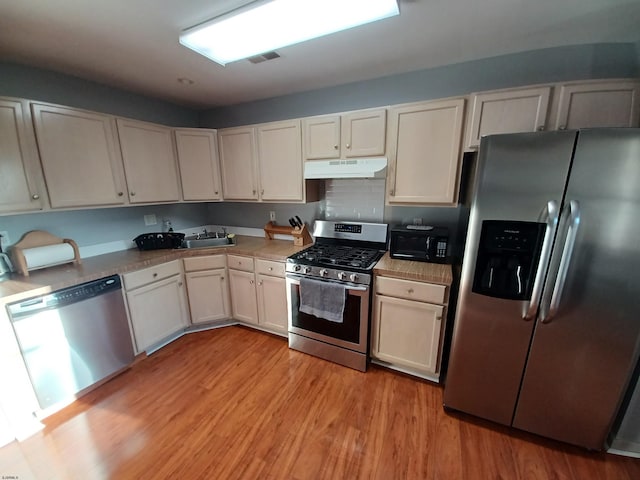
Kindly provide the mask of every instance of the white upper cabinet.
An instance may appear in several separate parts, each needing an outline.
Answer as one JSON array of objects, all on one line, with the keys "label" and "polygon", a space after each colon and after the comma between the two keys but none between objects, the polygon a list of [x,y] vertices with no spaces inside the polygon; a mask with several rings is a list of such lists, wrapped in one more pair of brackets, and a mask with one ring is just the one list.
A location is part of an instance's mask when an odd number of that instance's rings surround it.
[{"label": "white upper cabinet", "polygon": [[545,130],[551,94],[551,87],[505,90],[490,92],[476,93],[471,96],[471,112],[468,123],[467,144],[467,149],[473,149],[479,146],[481,137],[485,135],[509,133],[531,132]]},{"label": "white upper cabinet", "polygon": [[238,127],[219,130],[218,135],[223,191],[224,200],[258,200],[257,158],[255,132],[255,127]]},{"label": "white upper cabinet", "polygon": [[176,202],[180,200],[180,193],[176,161],[171,129],[164,126],[132,120],[117,118],[117,124],[120,144],[126,175],[129,192],[129,202],[137,203]]},{"label": "white upper cabinet", "polygon": [[350,112],[342,115],[331,115],[303,118],[304,152],[305,160],[359,157],[385,155],[386,109],[375,109]]},{"label": "white upper cabinet", "polygon": [[617,81],[613,80],[576,83],[563,85],[560,89],[555,126],[557,130],[599,127],[636,127],[640,125],[640,81]]},{"label": "white upper cabinet", "polygon": [[5,213],[40,210],[45,206],[46,194],[38,159],[34,134],[27,102],[15,99],[0,99],[0,213]]},{"label": "white upper cabinet", "polygon": [[265,201],[303,201],[304,197],[303,163],[302,156],[302,148],[300,120],[262,124],[257,127],[257,137],[260,180],[260,200]]},{"label": "white upper cabinet", "polygon": [[389,113],[388,149],[390,170],[387,179],[387,203],[392,204],[428,204],[451,205],[457,201],[458,183],[460,171],[462,127],[465,99],[449,99],[447,100],[410,104],[390,108]]},{"label": "white upper cabinet", "polygon": [[126,201],[126,188],[113,117],[80,110],[37,103],[31,103],[32,113],[42,165],[52,208],[110,205],[123,205]]},{"label": "white upper cabinet", "polygon": [[174,131],[175,135],[183,197],[184,201],[198,201],[221,200],[221,183],[218,157],[217,136],[215,130],[181,128]]}]

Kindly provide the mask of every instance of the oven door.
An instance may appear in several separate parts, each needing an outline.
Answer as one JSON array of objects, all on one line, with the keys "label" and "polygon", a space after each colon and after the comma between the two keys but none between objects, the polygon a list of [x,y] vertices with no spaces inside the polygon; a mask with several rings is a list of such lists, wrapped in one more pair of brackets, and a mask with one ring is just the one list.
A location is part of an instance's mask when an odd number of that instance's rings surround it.
[{"label": "oven door", "polygon": [[300,299],[300,276],[293,274],[286,274],[288,314],[288,326],[289,332],[294,333],[327,343],[367,354],[369,318],[370,288],[365,285],[352,285],[347,288],[343,318],[341,323],[333,322],[308,314],[299,311]]}]

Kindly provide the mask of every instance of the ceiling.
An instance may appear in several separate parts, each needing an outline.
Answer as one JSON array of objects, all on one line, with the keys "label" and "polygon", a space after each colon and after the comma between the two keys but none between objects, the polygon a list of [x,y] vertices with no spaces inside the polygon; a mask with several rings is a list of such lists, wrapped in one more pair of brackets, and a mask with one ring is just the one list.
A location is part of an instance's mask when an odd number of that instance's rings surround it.
[{"label": "ceiling", "polygon": [[[399,0],[401,16],[278,50],[282,58],[258,64],[242,61],[222,67],[178,44],[178,36],[181,30],[250,2],[245,0],[0,0],[0,60],[36,66],[68,74],[187,106],[201,109],[233,104],[505,54],[557,46],[618,42],[640,42],[640,0]],[[181,77],[193,80],[191,85],[179,83]]]}]

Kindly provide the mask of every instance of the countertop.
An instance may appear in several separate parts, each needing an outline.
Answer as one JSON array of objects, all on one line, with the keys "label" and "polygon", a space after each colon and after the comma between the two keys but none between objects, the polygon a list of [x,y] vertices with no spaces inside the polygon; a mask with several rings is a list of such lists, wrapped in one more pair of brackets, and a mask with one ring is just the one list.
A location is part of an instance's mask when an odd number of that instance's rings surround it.
[{"label": "countertop", "polygon": [[387,251],[374,268],[374,273],[380,275],[402,279],[415,280],[444,285],[451,286],[453,279],[452,266],[447,264],[439,264],[415,261],[392,259]]},{"label": "countertop", "polygon": [[270,260],[283,261],[292,254],[305,248],[294,246],[292,241],[280,240],[270,240],[260,237],[240,236],[236,235],[236,245],[227,247],[207,247],[191,249],[168,249],[145,251],[134,249],[115,252],[83,259],[81,265],[67,264],[31,271],[28,277],[13,273],[10,278],[0,283],[0,304],[5,304],[31,297],[46,294],[53,291],[115,274],[121,274],[182,258],[226,253],[240,255],[246,255]]},{"label": "countertop", "polygon": [[[289,256],[305,248],[294,246],[292,241],[280,240],[270,240],[260,237],[236,236],[236,246],[187,249],[169,249],[142,251],[135,249],[120,251],[83,259],[80,265],[68,264],[32,271],[28,277],[13,273],[10,278],[0,283],[0,304],[5,304],[31,297],[46,294],[59,289],[75,285],[115,274],[121,274],[182,258],[226,253],[230,254],[251,256],[268,260],[283,261]],[[452,282],[452,266],[438,264],[391,259],[388,251],[373,269],[376,274],[405,279],[422,281],[450,286]]]}]

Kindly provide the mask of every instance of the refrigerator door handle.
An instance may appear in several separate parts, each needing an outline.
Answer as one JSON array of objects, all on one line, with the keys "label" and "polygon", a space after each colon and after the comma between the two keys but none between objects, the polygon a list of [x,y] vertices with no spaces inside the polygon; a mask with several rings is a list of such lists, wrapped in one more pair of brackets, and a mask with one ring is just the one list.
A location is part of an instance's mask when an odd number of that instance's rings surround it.
[{"label": "refrigerator door handle", "polygon": [[569,217],[569,223],[556,279],[548,308],[542,308],[541,319],[541,323],[549,323],[553,317],[557,314],[567,276],[569,266],[576,240],[581,217],[579,201],[572,200],[568,203]]},{"label": "refrigerator door handle", "polygon": [[557,228],[559,215],[558,204],[556,201],[552,200],[547,202],[546,208],[541,215],[540,220],[546,222],[546,228],[535,278],[530,301],[524,305],[522,318],[525,320],[531,320],[536,317],[545,277],[551,254],[553,242]]}]

